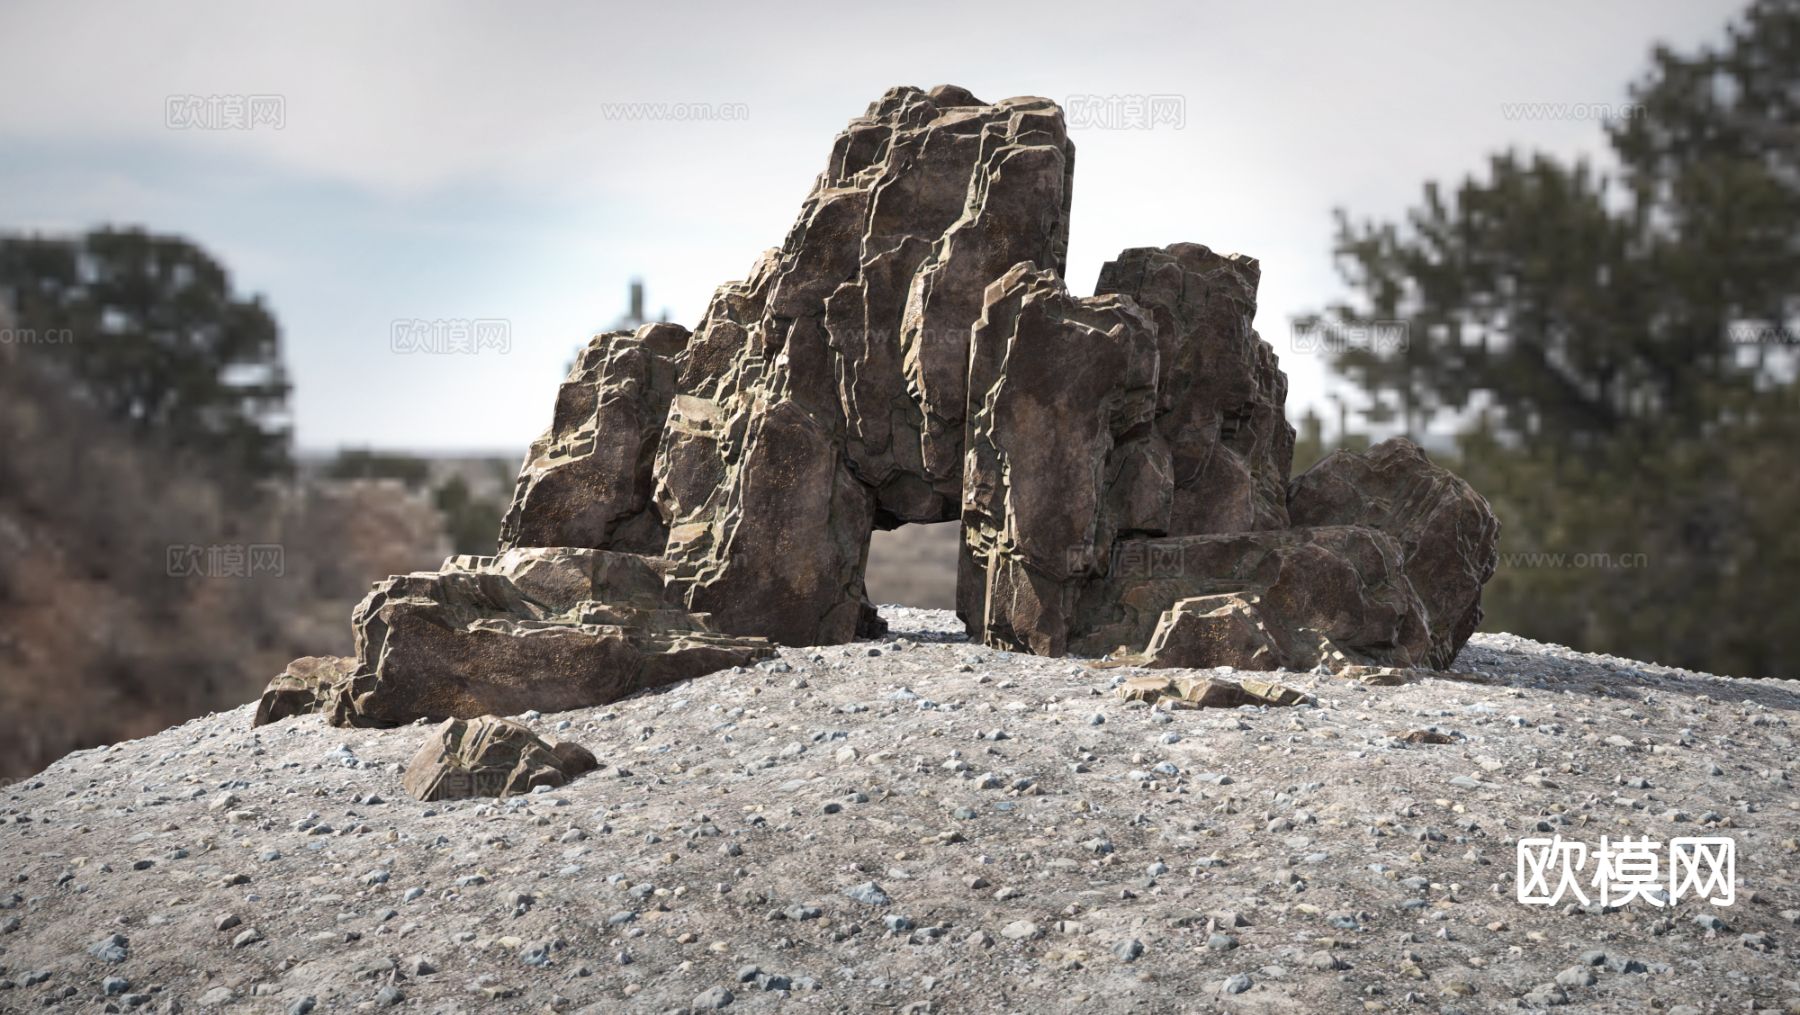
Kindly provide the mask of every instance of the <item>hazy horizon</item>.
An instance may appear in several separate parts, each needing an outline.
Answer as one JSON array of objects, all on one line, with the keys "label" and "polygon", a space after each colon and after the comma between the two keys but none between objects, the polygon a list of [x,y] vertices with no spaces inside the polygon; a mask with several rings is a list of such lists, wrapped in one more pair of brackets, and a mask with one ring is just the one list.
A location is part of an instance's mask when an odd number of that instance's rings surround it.
[{"label": "hazy horizon", "polygon": [[[186,236],[223,260],[240,291],[263,294],[282,325],[300,448],[522,449],[547,423],[555,388],[577,347],[625,312],[629,280],[645,279],[647,310],[692,327],[714,286],[742,277],[762,250],[779,244],[840,128],[892,85],[961,84],[985,100],[1037,93],[1074,106],[1098,97],[1178,97],[1182,123],[1071,122],[1077,155],[1069,273],[1072,292],[1091,293],[1100,265],[1124,248],[1192,241],[1259,257],[1264,270],[1259,325],[1291,377],[1290,419],[1326,401],[1325,363],[1291,344],[1289,318],[1342,294],[1330,258],[1333,207],[1391,219],[1413,204],[1425,179],[1458,180],[1507,147],[1606,161],[1601,120],[1621,110],[1656,41],[1686,49],[1720,38],[1736,4],[1606,1],[1572,10],[1547,3],[1428,9],[1392,2],[1326,10],[1206,4],[1036,8],[1030,19],[976,20],[963,6],[910,4],[903,19],[874,8],[795,7],[813,28],[799,35],[748,9],[724,4],[600,10],[581,5],[311,5],[272,16],[221,4],[61,4],[30,1],[0,8],[0,34],[26,44],[0,72],[0,230],[71,232],[112,224]],[[507,321],[509,350],[442,356],[393,351],[395,321]],[[181,97],[279,97],[281,121],[205,130]]]}]

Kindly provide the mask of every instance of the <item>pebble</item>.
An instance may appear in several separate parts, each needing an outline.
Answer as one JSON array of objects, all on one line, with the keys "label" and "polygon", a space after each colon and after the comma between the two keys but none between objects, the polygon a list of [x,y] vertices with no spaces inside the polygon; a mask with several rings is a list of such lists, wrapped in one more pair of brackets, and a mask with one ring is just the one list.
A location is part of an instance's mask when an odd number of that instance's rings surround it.
[{"label": "pebble", "polygon": [[714,986],[696,996],[691,1003],[690,1007],[697,1010],[713,1010],[722,1009],[732,1004],[735,998],[731,991],[722,986]]},{"label": "pebble", "polygon": [[1000,932],[1002,936],[1010,940],[1024,940],[1036,937],[1040,929],[1036,923],[1025,920],[1019,920],[1006,925]]},{"label": "pebble", "polygon": [[845,895],[853,900],[874,906],[884,906],[890,904],[891,898],[880,885],[873,881],[869,881],[852,887],[844,891]]},{"label": "pebble", "polygon": [[129,955],[129,939],[123,935],[115,933],[103,938],[89,947],[88,953],[94,957],[103,961],[117,963],[125,961]]},{"label": "pebble", "polygon": [[1557,985],[1567,987],[1580,987],[1591,986],[1596,982],[1596,978],[1588,965],[1579,965],[1566,968],[1556,975],[1555,980]]}]

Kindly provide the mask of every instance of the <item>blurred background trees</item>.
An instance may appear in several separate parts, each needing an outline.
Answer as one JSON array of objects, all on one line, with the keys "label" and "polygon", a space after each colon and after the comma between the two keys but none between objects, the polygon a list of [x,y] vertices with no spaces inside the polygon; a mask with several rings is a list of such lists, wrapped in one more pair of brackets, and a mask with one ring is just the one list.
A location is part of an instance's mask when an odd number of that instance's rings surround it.
[{"label": "blurred background trees", "polygon": [[[515,462],[490,459],[436,459],[350,450],[321,463],[293,455],[286,406],[289,391],[275,318],[259,299],[235,296],[224,268],[201,248],[179,238],[108,229],[81,237],[0,237],[0,561],[0,778],[35,771],[70,750],[148,734],[208,711],[248,702],[294,657],[350,652],[349,612],[374,580],[439,564],[449,552],[491,552]],[[265,554],[253,568],[252,546]]]},{"label": "blurred background trees", "polygon": [[166,447],[203,451],[227,473],[258,478],[286,473],[291,464],[287,400],[291,387],[282,361],[277,323],[258,297],[242,300],[232,294],[226,270],[213,257],[183,238],[107,228],[74,238],[31,236],[0,237],[0,295],[11,308],[16,327],[50,339],[34,343],[38,363],[55,369],[63,385],[109,418]]},{"label": "blurred background trees", "polygon": [[1454,187],[1427,182],[1419,203],[1398,222],[1356,221],[1340,212],[1335,253],[1352,298],[1309,321],[1338,326],[1404,322],[1405,342],[1342,343],[1332,363],[1365,396],[1360,425],[1341,428],[1338,440],[1367,440],[1349,431],[1455,435],[1455,468],[1492,501],[1504,524],[1501,567],[1486,596],[1488,629],[1738,675],[1795,676],[1800,670],[1800,604],[1787,585],[1800,570],[1800,479],[1794,468],[1800,424],[1795,368],[1800,319],[1800,2],[1756,0],[1717,47],[1686,56],[1660,48],[1605,133],[1619,165],[1610,172],[1541,155],[1506,152]]}]

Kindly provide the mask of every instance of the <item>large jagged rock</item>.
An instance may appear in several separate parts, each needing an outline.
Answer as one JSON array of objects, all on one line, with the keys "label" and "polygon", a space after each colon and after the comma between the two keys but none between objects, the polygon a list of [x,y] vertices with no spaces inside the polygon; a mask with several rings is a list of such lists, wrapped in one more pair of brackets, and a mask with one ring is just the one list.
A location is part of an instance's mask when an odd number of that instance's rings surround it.
[{"label": "large jagged rock", "polygon": [[690,613],[669,595],[654,561],[634,555],[572,548],[510,550],[496,557],[453,557],[440,572],[397,576],[377,585],[355,611],[357,669],[340,693],[332,721],[348,725],[399,725],[420,718],[467,718],[488,714],[516,714],[530,709],[557,711],[608,703],[635,692],[770,657],[773,648],[760,639],[717,634],[704,616]]},{"label": "large jagged rock", "polygon": [[691,608],[712,614],[722,628],[794,644],[841,643],[872,627],[862,580],[871,529],[959,517],[971,326],[981,313],[984,288],[1017,263],[1028,261],[1060,273],[1066,258],[1073,152],[1057,105],[1039,97],[985,103],[958,87],[892,89],[844,131],[781,248],[764,254],[745,281],[720,287],[691,337],[669,326],[601,337],[565,383],[551,431],[532,449],[501,539],[504,546],[581,546],[659,555],[675,562],[669,578]]},{"label": "large jagged rock", "polygon": [[1095,297],[1073,297],[1064,286],[1074,152],[1056,104],[1030,96],[987,104],[960,87],[893,88],[843,131],[780,248],[764,252],[745,279],[718,287],[694,332],[667,323],[596,337],[561,386],[551,425],[526,458],[494,559],[466,560],[381,583],[357,610],[358,668],[332,700],[334,722],[381,724],[592,704],[768,655],[769,644],[836,644],[880,629],[864,583],[872,529],[961,519],[958,610],[971,632],[993,645],[1047,654],[1125,650],[1166,666],[1418,665],[1446,661],[1479,618],[1478,588],[1491,571],[1491,513],[1465,485],[1395,454],[1326,463],[1288,487],[1294,435],[1284,418],[1286,377],[1253,326],[1260,265],[1195,244],[1129,249],[1103,268]]},{"label": "large jagged rock", "polygon": [[1132,248],[1103,266],[1095,293],[1129,295],[1156,323],[1160,359],[1155,431],[1169,458],[1173,483],[1168,518],[1160,534],[1185,535],[1286,527],[1286,483],[1293,455],[1294,431],[1285,418],[1286,381],[1273,350],[1252,328],[1261,267],[1253,257],[1218,254],[1200,244],[1180,243],[1164,248]]},{"label": "large jagged rock", "polygon": [[597,548],[659,556],[667,540],[667,527],[651,502],[652,472],[662,432],[674,394],[679,356],[691,336],[679,325],[654,322],[631,332],[613,332],[596,337],[579,357],[559,390],[550,429],[533,444],[519,475],[513,501],[502,522],[499,543],[501,550],[519,546],[561,546]]},{"label": "large jagged rock", "polygon": [[[1283,528],[1288,524],[1285,483],[1292,456],[1293,431],[1282,415],[1287,385],[1272,350],[1251,328],[1260,271],[1254,258],[1219,255],[1195,243],[1162,248],[1134,248],[1104,266],[1094,299],[1069,298],[1057,276],[1018,265],[988,288],[971,352],[967,468],[964,480],[964,548],[959,577],[958,609],[973,633],[996,645],[1060,655],[1076,619],[1071,613],[1082,586],[1109,573],[1117,536],[1161,537]],[[1121,315],[1113,343],[1126,340],[1125,362],[1095,363],[1094,325],[1081,316],[1104,310]],[[1105,425],[1089,424],[1097,410]]]},{"label": "large jagged rock", "polygon": [[407,765],[401,781],[407,792],[420,801],[522,795],[541,787],[558,788],[577,776],[600,766],[592,752],[570,741],[549,743],[518,722],[488,715],[469,719],[449,719],[439,726]]},{"label": "large jagged rock", "polygon": [[984,104],[962,89],[893,89],[845,130],[782,248],[765,259],[747,284],[722,290],[694,336],[695,369],[687,371],[657,468],[658,498],[671,522],[669,555],[692,608],[714,613],[722,627],[797,644],[842,642],[854,636],[864,600],[863,574],[871,528],[957,518],[960,502],[970,328],[981,312],[983,289],[1016,263],[1029,260],[1060,270],[1066,256],[1072,148],[1055,104],[1037,97]]},{"label": "large jagged rock", "polygon": [[1431,640],[1430,654],[1419,664],[1447,669],[1481,620],[1480,590],[1497,569],[1499,522],[1487,502],[1463,480],[1431,462],[1420,447],[1404,438],[1395,438],[1361,453],[1340,449],[1288,484],[1288,506],[1295,525],[1364,525],[1383,531],[1400,544],[1405,570],[1427,613]]},{"label": "large jagged rock", "polygon": [[1050,655],[1062,655],[1082,582],[1102,574],[1117,533],[1148,528],[1166,519],[1169,483],[1166,459],[1149,441],[1156,397],[1156,329],[1129,298],[1069,296],[1058,274],[1022,263],[989,286],[984,313],[974,330],[969,380],[971,390],[985,393],[969,422],[963,517],[965,572],[963,614],[990,642]]}]

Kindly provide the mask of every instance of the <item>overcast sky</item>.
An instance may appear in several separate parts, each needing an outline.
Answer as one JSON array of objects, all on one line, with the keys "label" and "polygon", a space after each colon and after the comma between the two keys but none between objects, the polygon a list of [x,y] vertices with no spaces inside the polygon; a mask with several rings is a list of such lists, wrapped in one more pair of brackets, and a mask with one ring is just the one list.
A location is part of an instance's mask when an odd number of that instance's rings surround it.
[{"label": "overcast sky", "polygon": [[[284,328],[300,445],[518,450],[548,422],[555,387],[575,348],[624,312],[629,278],[645,277],[650,307],[692,327],[714,285],[742,277],[762,249],[778,245],[842,126],[891,85],[962,84],[980,97],[1181,96],[1184,123],[1144,129],[1078,125],[1069,288],[1090,294],[1100,265],[1124,247],[1195,241],[1262,259],[1260,325],[1291,377],[1290,413],[1321,402],[1330,380],[1319,359],[1290,347],[1289,319],[1342,293],[1330,260],[1331,209],[1394,217],[1415,200],[1424,179],[1458,179],[1507,146],[1605,160],[1599,107],[1620,108],[1656,41],[1685,49],[1717,38],[1739,4],[1712,0],[1486,0],[1470,3],[841,3],[654,2],[649,4],[381,2],[271,4],[4,0],[0,19],[0,230],[71,231],[127,223],[190,237],[226,262],[240,291],[263,293]],[[395,319],[510,321],[511,351],[463,355],[395,354],[390,337]],[[170,129],[171,96],[280,96],[283,122],[242,129]],[[730,104],[738,119],[609,119],[606,103]],[[1517,102],[1577,105],[1562,117],[1507,112]]]}]

